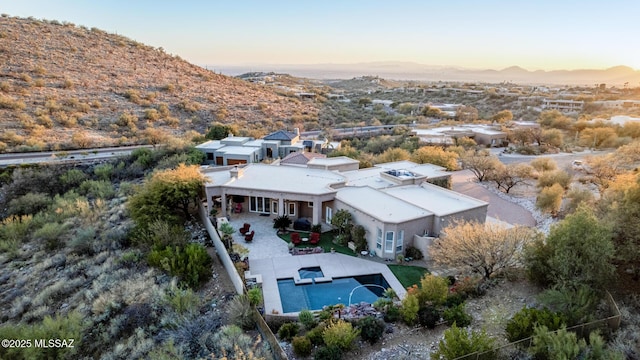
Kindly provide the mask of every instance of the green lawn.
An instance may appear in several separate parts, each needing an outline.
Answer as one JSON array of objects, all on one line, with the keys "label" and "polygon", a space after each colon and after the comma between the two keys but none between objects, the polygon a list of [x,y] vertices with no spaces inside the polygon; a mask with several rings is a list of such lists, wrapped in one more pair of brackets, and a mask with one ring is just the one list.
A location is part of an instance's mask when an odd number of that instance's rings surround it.
[{"label": "green lawn", "polygon": [[[352,256],[357,256],[352,250],[345,246],[332,243],[335,236],[335,231],[330,231],[321,234],[320,241],[318,245],[313,245],[305,243],[295,246],[298,248],[303,248],[319,246],[323,248],[325,252],[330,252],[331,248],[334,248],[336,252]],[[293,232],[290,232],[286,234],[279,234],[278,236],[289,244],[291,242],[290,235]],[[301,237],[309,237],[309,232],[299,231],[292,231],[299,233]]]},{"label": "green lawn", "polygon": [[426,273],[430,273],[426,268],[415,266],[401,265],[397,265],[391,264],[387,266],[397,278],[400,282],[405,288],[409,287],[415,284],[419,285],[421,277]]}]

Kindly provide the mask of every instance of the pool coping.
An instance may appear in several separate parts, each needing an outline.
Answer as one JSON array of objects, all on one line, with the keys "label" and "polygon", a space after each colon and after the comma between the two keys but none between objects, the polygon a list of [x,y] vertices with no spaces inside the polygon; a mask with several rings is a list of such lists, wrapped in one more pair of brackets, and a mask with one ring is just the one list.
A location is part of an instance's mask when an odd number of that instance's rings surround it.
[{"label": "pool coping", "polygon": [[[384,264],[337,253],[322,253],[305,255],[249,260],[250,272],[252,276],[260,275],[262,279],[262,285],[265,309],[265,314],[283,314],[283,310],[277,280],[295,278],[298,273],[298,269],[305,267],[319,266],[322,270],[325,278],[337,278],[376,274],[381,274],[402,300],[407,292],[385,263]],[[293,315],[298,313],[285,313]]]}]

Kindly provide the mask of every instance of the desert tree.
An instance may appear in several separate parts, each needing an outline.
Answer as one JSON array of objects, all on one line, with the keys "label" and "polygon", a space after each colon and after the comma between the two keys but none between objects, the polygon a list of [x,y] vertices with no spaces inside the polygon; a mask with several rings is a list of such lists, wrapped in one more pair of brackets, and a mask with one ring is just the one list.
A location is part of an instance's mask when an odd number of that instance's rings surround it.
[{"label": "desert tree", "polygon": [[496,183],[496,187],[506,193],[509,193],[511,189],[520,184],[526,183],[526,181],[532,177],[533,169],[532,167],[526,164],[511,164],[505,165],[501,164],[487,173],[487,179]]},{"label": "desert tree", "polygon": [[177,221],[175,210],[180,208],[184,217],[188,218],[190,214],[189,209],[191,204],[196,204],[204,184],[205,178],[199,170],[199,166],[195,165],[189,166],[181,164],[175,169],[166,170],[154,173],[150,179],[146,181],[135,195],[131,197],[128,204],[128,208],[133,219],[140,225],[147,226],[157,219],[168,221]]},{"label": "desert tree", "polygon": [[540,145],[545,144],[557,148],[561,147],[564,143],[564,135],[562,131],[558,129],[546,129],[541,131],[539,142]]},{"label": "desert tree", "polygon": [[536,207],[542,211],[550,213],[552,216],[556,216],[560,210],[562,204],[562,200],[564,192],[564,188],[558,183],[555,183],[549,186],[542,188],[536,199]]},{"label": "desert tree", "polygon": [[541,172],[549,171],[558,169],[557,168],[557,164],[552,158],[544,157],[540,157],[531,161],[530,164],[536,171]]},{"label": "desert tree", "polygon": [[448,170],[458,170],[458,153],[446,151],[440,147],[432,146],[423,146],[413,152],[411,159],[414,162],[421,164],[428,163],[444,167]]},{"label": "desert tree", "polygon": [[454,267],[463,266],[476,273],[480,273],[487,279],[497,272],[517,267],[521,262],[521,251],[524,246],[538,237],[538,233],[529,228],[519,226],[508,228],[495,224],[486,224],[475,221],[467,221],[457,220],[443,230],[443,235],[430,246],[429,252],[431,257],[437,264]]},{"label": "desert tree", "polygon": [[467,150],[460,158],[463,168],[471,171],[476,177],[479,182],[484,181],[486,176],[488,173],[501,165],[500,160],[489,152],[485,150],[479,151]]},{"label": "desert tree", "polygon": [[609,185],[621,171],[620,167],[618,163],[618,159],[613,153],[601,156],[591,156],[586,159],[586,163],[588,167],[587,171],[589,175],[589,181],[598,187],[601,194],[609,187]]},{"label": "desert tree", "polygon": [[471,106],[464,105],[459,107],[456,111],[456,116],[457,120],[464,122],[470,122],[474,121],[478,119],[478,111],[475,107]]},{"label": "desert tree", "polygon": [[513,118],[513,113],[509,110],[502,110],[491,117],[491,121],[494,121],[501,124],[511,121]]},{"label": "desert tree", "polygon": [[538,178],[537,185],[538,188],[543,188],[552,186],[554,184],[559,184],[563,189],[567,189],[570,185],[572,180],[572,176],[566,171],[557,169],[557,170],[546,171],[541,174]]},{"label": "desert tree", "polygon": [[523,146],[534,141],[534,135],[532,129],[526,128],[516,128],[508,132],[508,137],[510,141],[520,144],[520,146]]},{"label": "desert tree", "polygon": [[376,163],[383,163],[399,161],[405,160],[409,160],[411,156],[407,150],[399,148],[389,148],[376,157],[375,160]]}]

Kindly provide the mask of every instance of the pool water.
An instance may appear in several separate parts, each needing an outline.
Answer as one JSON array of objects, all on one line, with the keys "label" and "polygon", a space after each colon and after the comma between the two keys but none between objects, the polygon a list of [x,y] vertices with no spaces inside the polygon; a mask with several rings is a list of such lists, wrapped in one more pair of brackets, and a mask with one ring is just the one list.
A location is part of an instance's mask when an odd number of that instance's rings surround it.
[{"label": "pool water", "polygon": [[311,279],[324,277],[324,275],[320,267],[305,267],[307,268],[302,268],[298,270],[299,275],[301,279]]},{"label": "pool water", "polygon": [[[334,278],[332,282],[315,283],[302,285],[296,285],[292,279],[281,279],[277,281],[284,313],[298,312],[304,309],[315,310],[320,310],[325,306],[339,304],[348,305],[351,292],[353,291],[351,298],[351,304],[363,302],[372,303],[382,296],[383,291],[390,286],[381,274],[341,278]],[[360,287],[354,290],[357,286],[374,284],[379,286]]]}]

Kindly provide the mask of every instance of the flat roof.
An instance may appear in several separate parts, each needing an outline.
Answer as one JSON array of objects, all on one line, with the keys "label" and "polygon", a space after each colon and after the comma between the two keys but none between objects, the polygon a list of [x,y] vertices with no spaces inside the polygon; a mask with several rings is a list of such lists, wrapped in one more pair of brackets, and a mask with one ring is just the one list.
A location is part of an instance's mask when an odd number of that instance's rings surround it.
[{"label": "flat roof", "polygon": [[211,140],[196,146],[194,147],[198,149],[209,150],[216,150],[220,148],[225,147],[226,145],[219,142],[221,141],[218,140]]},{"label": "flat roof", "polygon": [[201,168],[201,172],[209,179],[205,182],[207,186],[212,186],[210,185],[218,186],[222,185],[228,181],[231,177],[228,167],[208,167],[206,168]]},{"label": "flat roof", "polygon": [[385,170],[375,167],[371,167],[373,168],[368,168],[350,171],[346,171],[341,173],[347,178],[347,182],[348,186],[368,186],[372,188],[378,189],[398,185],[390,181],[386,180],[380,176],[380,173]]},{"label": "flat roof", "polygon": [[340,156],[338,157],[333,157],[315,158],[309,161],[310,164],[325,165],[325,166],[330,165],[338,165],[358,163],[360,162],[358,161],[345,156]]},{"label": "flat roof", "polygon": [[428,183],[423,183],[420,185],[412,185],[398,186],[380,190],[385,193],[400,200],[404,203],[408,203],[429,211],[439,216],[452,214],[488,205],[486,202]]},{"label": "flat roof", "polygon": [[250,155],[261,149],[259,147],[239,146],[226,146],[224,147],[219,149],[219,151],[224,153],[227,154],[246,155]]},{"label": "flat roof", "polygon": [[336,195],[337,199],[360,211],[386,223],[402,223],[408,221],[427,217],[434,214],[423,208],[418,207],[408,203],[398,198],[367,186],[359,187],[354,187],[350,186],[348,187],[340,188]]},{"label": "flat roof", "polygon": [[414,163],[413,161],[404,160],[400,161],[378,164],[374,166],[385,170],[405,170],[413,172],[419,175],[427,176],[427,178],[435,178],[445,176],[450,176],[450,173],[446,171],[446,168],[436,165],[427,163],[423,164]]},{"label": "flat roof", "polygon": [[342,176],[335,172],[318,169],[314,169],[286,166],[277,166],[261,164],[249,164],[243,170],[243,175],[238,178],[231,178],[224,186],[230,188],[236,188],[249,189],[259,191],[272,191],[288,193],[295,193],[317,195],[337,192],[329,186],[335,184],[344,183],[346,179]]}]

